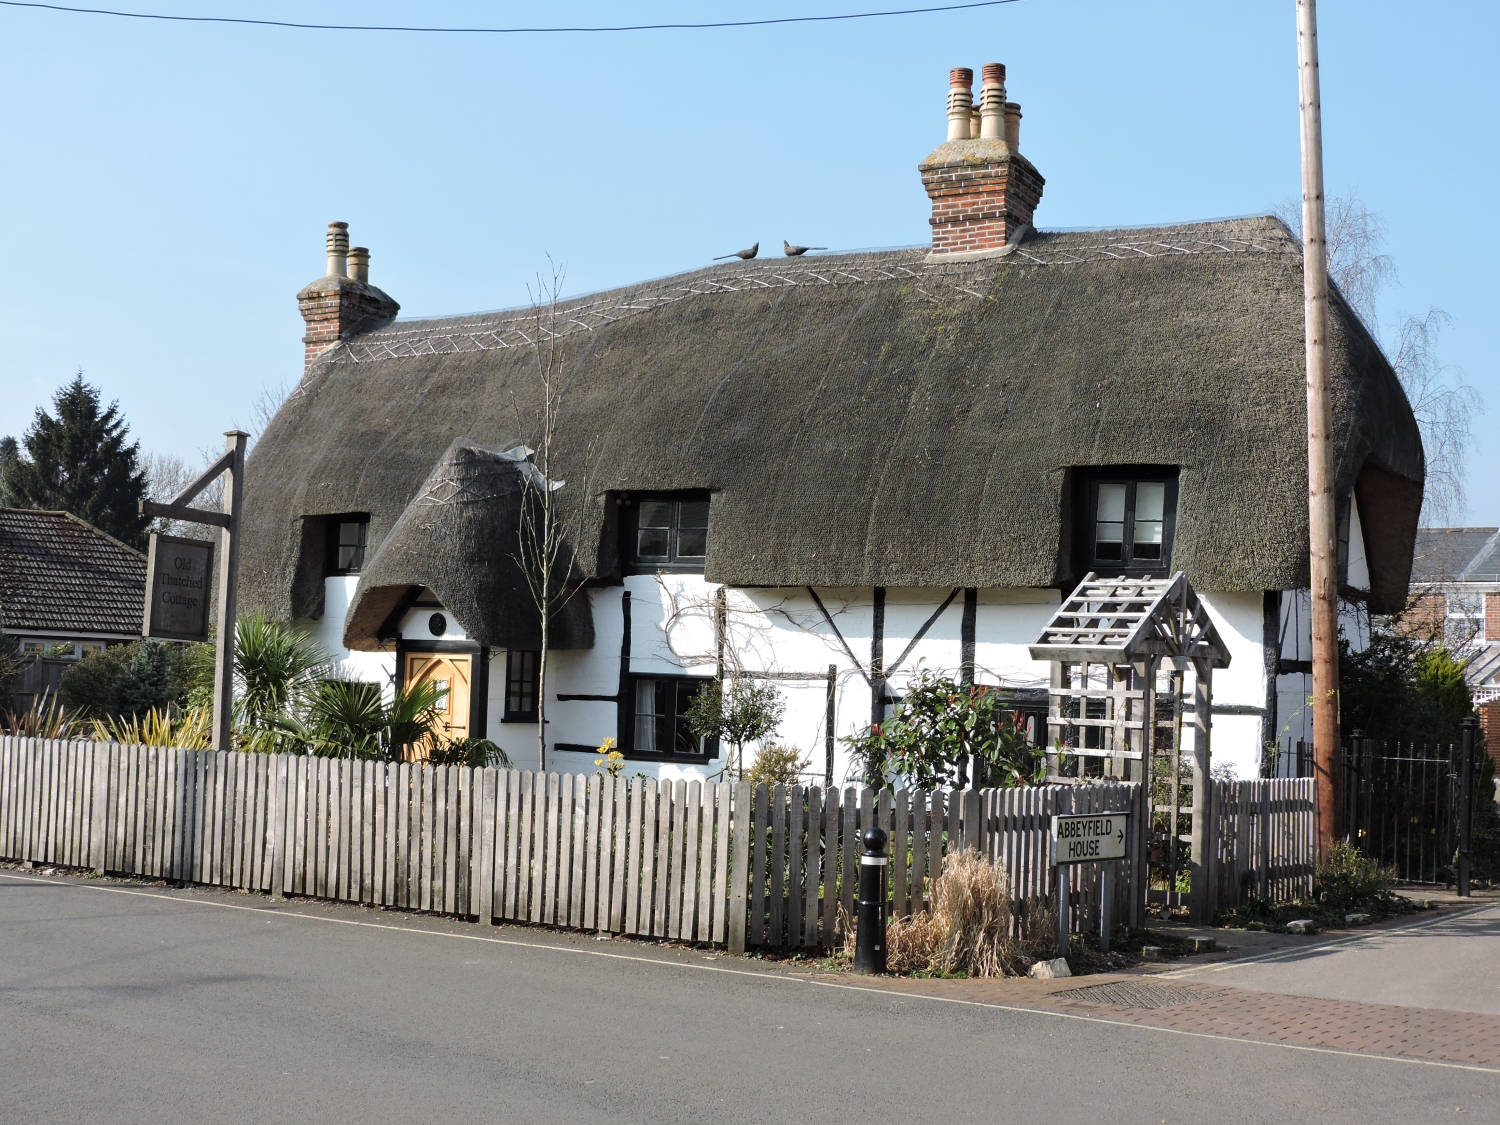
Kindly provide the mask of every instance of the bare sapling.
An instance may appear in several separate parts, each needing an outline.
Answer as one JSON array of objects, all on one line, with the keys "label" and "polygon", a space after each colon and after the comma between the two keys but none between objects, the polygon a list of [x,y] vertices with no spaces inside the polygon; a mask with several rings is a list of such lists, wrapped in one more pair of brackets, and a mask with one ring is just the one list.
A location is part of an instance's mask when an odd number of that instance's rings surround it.
[{"label": "bare sapling", "polygon": [[531,434],[531,448],[523,448],[518,468],[525,483],[519,515],[519,562],[540,621],[540,643],[537,674],[537,704],[539,767],[544,773],[547,767],[547,684],[553,620],[584,587],[577,579],[571,545],[582,541],[582,525],[586,517],[589,471],[593,454],[592,440],[578,465],[582,473],[570,505],[560,504],[558,494],[568,483],[553,476],[558,448],[558,428],[566,394],[558,305],[566,271],[549,258],[550,275],[538,275],[532,297],[532,355],[537,398],[534,424],[528,428],[523,422],[521,405],[511,396],[520,434]]}]

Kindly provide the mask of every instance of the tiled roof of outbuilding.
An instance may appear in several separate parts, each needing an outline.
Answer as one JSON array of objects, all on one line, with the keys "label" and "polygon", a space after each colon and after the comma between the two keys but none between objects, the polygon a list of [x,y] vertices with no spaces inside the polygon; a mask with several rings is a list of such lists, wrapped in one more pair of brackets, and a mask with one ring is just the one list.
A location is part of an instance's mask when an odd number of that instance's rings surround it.
[{"label": "tiled roof of outbuilding", "polygon": [[1458,582],[1475,582],[1488,583],[1500,581],[1500,530],[1494,527],[1470,528],[1426,528],[1418,530],[1413,564],[1413,582],[1419,584],[1440,584]]},{"label": "tiled roof of outbuilding", "polygon": [[29,629],[64,630],[75,633],[140,634],[147,565],[146,556],[67,512],[0,508],[0,621],[8,632]]}]

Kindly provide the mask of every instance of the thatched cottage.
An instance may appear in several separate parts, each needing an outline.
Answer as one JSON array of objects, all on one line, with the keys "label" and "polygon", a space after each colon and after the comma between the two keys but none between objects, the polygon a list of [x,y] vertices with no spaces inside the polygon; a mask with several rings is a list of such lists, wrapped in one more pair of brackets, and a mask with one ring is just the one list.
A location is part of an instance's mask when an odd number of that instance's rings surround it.
[{"label": "thatched cottage", "polygon": [[[368,282],[368,254],[331,226],[328,274],[298,294],[307,329],[306,374],[253,451],[248,465],[242,603],[308,627],[359,676],[394,681],[440,677],[452,688],[452,730],[496,739],[519,764],[535,767],[538,621],[518,559],[518,510],[537,470],[516,448],[537,443],[543,364],[552,356],[562,397],[550,465],[580,592],[555,619],[547,679],[549,768],[593,770],[594,747],[613,736],[636,768],[667,777],[715,772],[721,751],[688,735],[680,715],[687,699],[722,668],[774,678],[789,706],[778,735],[845,779],[842,738],[883,714],[920,666],[1004,685],[1041,709],[1047,672],[1026,650],[1060,599],[1087,572],[1145,575],[1181,570],[1205,597],[1233,663],[1215,677],[1215,759],[1253,776],[1265,743],[1304,732],[1308,570],[1301,246],[1277,219],[1260,217],[1158,228],[1051,233],[1032,225],[1045,181],[1020,150],[1018,107],[1006,100],[1003,67],[990,66],[976,107],[970,71],[953,72],[946,140],[919,167],[932,204],[932,247],[737,262],[535,309],[402,321],[396,302]],[[1425,468],[1418,428],[1396,376],[1360,318],[1335,294],[1330,323],[1345,595],[1384,611],[1406,599]]]}]

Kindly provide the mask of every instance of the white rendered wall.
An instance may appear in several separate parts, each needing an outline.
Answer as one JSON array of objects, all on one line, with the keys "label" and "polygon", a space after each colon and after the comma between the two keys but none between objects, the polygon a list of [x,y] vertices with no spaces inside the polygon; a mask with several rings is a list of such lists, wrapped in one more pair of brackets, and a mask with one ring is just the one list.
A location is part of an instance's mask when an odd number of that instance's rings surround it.
[{"label": "white rendered wall", "polygon": [[[866,675],[871,659],[874,599],[870,588],[817,590],[841,641],[805,588],[727,588],[725,666],[749,672],[808,673],[815,678],[774,680],[787,706],[781,725],[767,740],[796,746],[808,761],[810,779],[821,779],[826,766],[826,672],[835,667],[835,783],[854,783],[858,774],[842,740],[866,728],[871,718],[871,691]],[[629,576],[622,586],[587,589],[596,633],[592,649],[552,652],[547,675],[548,769],[592,774],[598,752],[558,751],[557,743],[596,747],[617,732],[617,707],[613,701],[559,700],[558,695],[615,695],[619,687],[623,593],[632,594],[631,674],[715,675],[714,600],[719,587],[695,574]],[[1058,604],[1057,590],[995,589],[977,594],[975,660],[977,681],[1015,688],[1044,687],[1049,668],[1030,659],[1028,649]],[[920,670],[956,676],[960,666],[963,596],[960,590],[898,665],[912,639],[952,590],[906,588],[887,590],[883,652],[891,695],[900,695]],[[1263,710],[1266,700],[1261,598],[1258,594],[1206,594],[1204,602],[1233,656],[1230,668],[1214,674],[1214,703]],[[357,577],[327,578],[324,617],[305,626],[321,646],[341,661],[341,676],[390,684],[396,674],[394,653],[349,652],[341,646],[344,620]],[[504,749],[517,769],[536,769],[541,764],[535,723],[503,723],[506,653],[493,650],[489,670],[487,735]],[[1267,719],[1258,714],[1213,716],[1213,758],[1243,777],[1256,776]],[[404,616],[399,630],[408,641],[465,640],[464,626],[446,609],[418,605]],[[627,760],[626,772],[666,779],[707,777],[720,773],[723,757],[706,764]],[[1298,660],[1301,620],[1295,593],[1283,598],[1284,656]],[[434,611],[448,618],[443,636],[433,637],[427,625]],[[1297,710],[1290,684],[1282,700],[1283,716]],[[754,745],[746,750],[747,763],[760,749]]]},{"label": "white rendered wall", "polygon": [[[1264,597],[1259,593],[1200,593],[1200,597],[1231,656],[1229,668],[1214,670],[1211,687],[1214,712],[1211,717],[1210,738],[1211,760],[1214,766],[1230,770],[1241,779],[1259,777],[1262,744],[1265,737],[1267,692],[1264,647]],[[1192,744],[1191,723],[1184,721],[1185,747]],[[1223,713],[1223,708],[1235,708],[1249,713]]]},{"label": "white rendered wall", "polygon": [[358,576],[336,576],[324,578],[325,609],[321,619],[300,623],[321,649],[337,662],[337,677],[350,680],[382,683],[389,692],[395,676],[395,653],[350,651],[343,646],[343,630],[348,609],[358,583]]}]

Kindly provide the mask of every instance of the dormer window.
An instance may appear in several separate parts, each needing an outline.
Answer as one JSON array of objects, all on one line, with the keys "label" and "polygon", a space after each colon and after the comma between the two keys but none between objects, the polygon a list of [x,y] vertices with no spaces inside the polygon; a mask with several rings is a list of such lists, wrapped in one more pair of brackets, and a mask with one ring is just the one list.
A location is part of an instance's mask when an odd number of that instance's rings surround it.
[{"label": "dormer window", "polygon": [[1078,577],[1090,571],[1103,575],[1151,576],[1170,572],[1177,503],[1177,470],[1165,468],[1095,470],[1086,474],[1079,490],[1080,519],[1077,534]]},{"label": "dormer window", "polygon": [[365,559],[369,518],[366,514],[348,514],[327,517],[325,571],[329,576],[356,575],[361,572]]},{"label": "dormer window", "polygon": [[624,517],[621,522],[623,540],[622,553],[633,573],[647,573],[658,570],[702,571],[706,561],[710,500],[708,492],[640,493],[624,500]]}]

